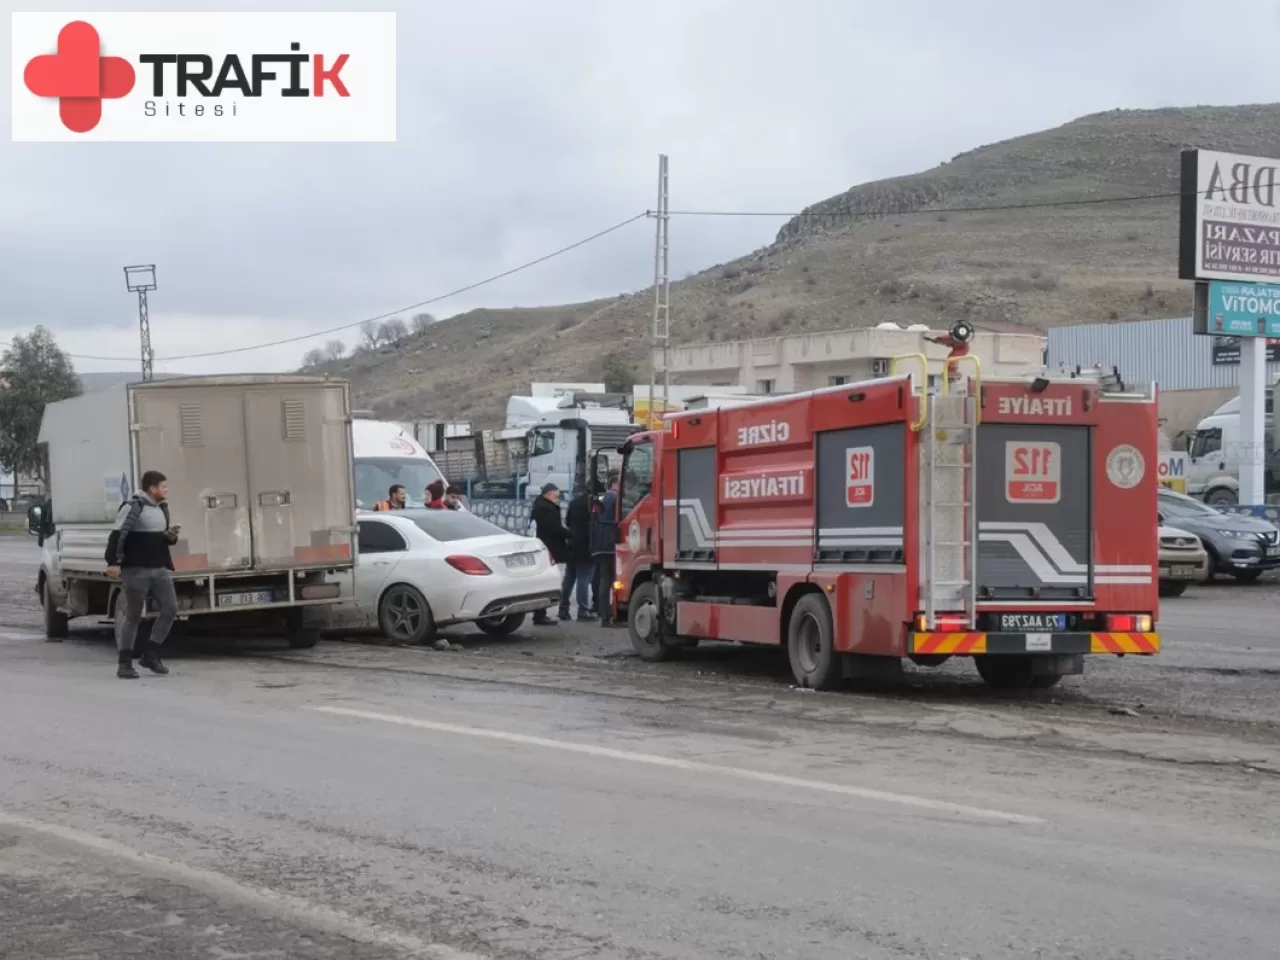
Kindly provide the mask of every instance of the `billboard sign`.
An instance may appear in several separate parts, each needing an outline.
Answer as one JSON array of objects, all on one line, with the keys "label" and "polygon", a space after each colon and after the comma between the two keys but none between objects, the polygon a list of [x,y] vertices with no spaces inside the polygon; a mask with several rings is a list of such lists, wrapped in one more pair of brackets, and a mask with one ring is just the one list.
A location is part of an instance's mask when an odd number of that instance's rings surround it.
[{"label": "billboard sign", "polygon": [[1182,151],[1181,178],[1179,278],[1193,280],[1219,280],[1245,283],[1280,279],[1280,193],[1276,190],[1280,160],[1205,150]]},{"label": "billboard sign", "polygon": [[[1237,337],[1215,337],[1211,349],[1211,361],[1213,366],[1240,364],[1241,360],[1241,340]],[[1266,343],[1266,363],[1272,363],[1280,362],[1280,340],[1268,339]]]},{"label": "billboard sign", "polygon": [[1185,452],[1162,452],[1157,465],[1157,477],[1159,485],[1180,493],[1186,494],[1188,457]]},{"label": "billboard sign", "polygon": [[1206,333],[1219,336],[1280,338],[1280,286],[1263,283],[1250,283],[1246,284],[1212,281],[1208,285]]}]

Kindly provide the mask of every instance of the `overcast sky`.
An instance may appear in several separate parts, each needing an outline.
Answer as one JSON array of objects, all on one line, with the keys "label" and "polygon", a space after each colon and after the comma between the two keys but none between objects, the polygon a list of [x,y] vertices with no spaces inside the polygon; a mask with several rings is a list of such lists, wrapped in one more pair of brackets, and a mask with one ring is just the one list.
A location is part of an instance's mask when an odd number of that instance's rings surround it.
[{"label": "overcast sky", "polygon": [[[123,264],[155,261],[160,281],[150,305],[157,369],[192,373],[290,369],[317,340],[230,356],[163,362],[167,358],[301,335],[396,309],[518,265],[654,205],[657,153],[670,154],[672,208],[795,210],[861,182],[925,169],[964,150],[1108,109],[1276,100],[1280,93],[1267,57],[1210,36],[1274,36],[1280,17],[1271,0],[1084,0],[1069,6],[983,0],[738,0],[470,0],[464,3],[377,3],[399,13],[399,112],[396,144],[17,144],[0,141],[0,343],[42,322],[72,354],[133,358],[137,355],[136,303],[123,287]],[[645,220],[552,263],[429,308],[442,317],[475,307],[565,303],[645,287],[652,278],[652,227]],[[675,278],[768,244],[783,220],[682,218],[672,222],[672,273]],[[253,9],[261,4],[79,3],[78,11]],[[276,0],[270,10],[354,9],[360,5]],[[76,360],[81,371],[131,369],[129,362]],[[72,5],[19,0],[21,10],[65,10]],[[8,131],[9,91],[0,100]]]}]

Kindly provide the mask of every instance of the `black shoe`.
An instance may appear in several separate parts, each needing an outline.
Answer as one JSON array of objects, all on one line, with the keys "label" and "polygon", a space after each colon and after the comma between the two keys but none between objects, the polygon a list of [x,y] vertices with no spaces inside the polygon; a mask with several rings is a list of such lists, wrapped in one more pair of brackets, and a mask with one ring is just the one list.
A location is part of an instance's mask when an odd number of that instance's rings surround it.
[{"label": "black shoe", "polygon": [[132,665],[132,651],[121,651],[118,655],[118,664],[117,677],[121,679],[138,679],[139,675]]},{"label": "black shoe", "polygon": [[557,613],[558,619],[562,621],[566,621],[571,619],[571,614],[569,608],[561,608]]},{"label": "black shoe", "polygon": [[545,613],[540,616],[535,616],[532,620],[532,624],[535,626],[549,626],[558,625],[559,621],[551,619]]},{"label": "black shoe", "polygon": [[577,619],[578,622],[596,622],[598,618],[595,616],[588,613],[578,614]]},{"label": "black shoe", "polygon": [[149,642],[144,648],[142,653],[138,660],[138,665],[145,668],[158,675],[167,675],[169,671],[159,658],[156,647]]}]

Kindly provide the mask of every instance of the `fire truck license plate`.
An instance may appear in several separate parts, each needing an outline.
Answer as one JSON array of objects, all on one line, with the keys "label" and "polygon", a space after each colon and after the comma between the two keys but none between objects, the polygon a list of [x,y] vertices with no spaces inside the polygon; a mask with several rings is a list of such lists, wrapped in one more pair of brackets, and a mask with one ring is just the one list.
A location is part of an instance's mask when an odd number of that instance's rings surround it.
[{"label": "fire truck license plate", "polygon": [[1066,629],[1066,614],[1014,613],[1014,614],[1000,614],[1000,632],[1060,632]]}]

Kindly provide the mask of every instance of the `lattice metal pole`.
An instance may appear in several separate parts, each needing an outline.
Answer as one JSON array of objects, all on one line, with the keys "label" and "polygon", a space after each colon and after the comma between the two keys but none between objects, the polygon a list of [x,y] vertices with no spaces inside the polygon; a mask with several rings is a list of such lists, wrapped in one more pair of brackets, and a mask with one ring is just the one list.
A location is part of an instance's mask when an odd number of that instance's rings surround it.
[{"label": "lattice metal pole", "polygon": [[147,294],[146,289],[139,289],[138,294],[138,305],[141,348],[141,368],[143,381],[149,381],[153,379],[153,364],[154,358],[151,341]]},{"label": "lattice metal pole", "polygon": [[142,381],[149,381],[153,379],[153,369],[154,357],[152,348],[147,293],[157,288],[155,264],[128,266],[124,267],[127,289],[138,294],[138,304]]},{"label": "lattice metal pole", "polygon": [[654,303],[650,343],[650,379],[648,399],[648,415],[651,427],[654,418],[657,354],[661,346],[664,380],[663,404],[666,409],[669,391],[669,266],[668,226],[669,222],[668,184],[667,176],[668,162],[667,155],[659,155],[658,195],[657,208],[653,213],[656,223],[654,277]]}]

